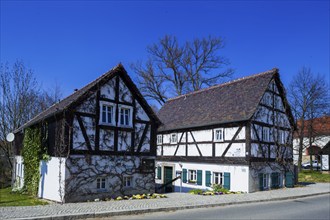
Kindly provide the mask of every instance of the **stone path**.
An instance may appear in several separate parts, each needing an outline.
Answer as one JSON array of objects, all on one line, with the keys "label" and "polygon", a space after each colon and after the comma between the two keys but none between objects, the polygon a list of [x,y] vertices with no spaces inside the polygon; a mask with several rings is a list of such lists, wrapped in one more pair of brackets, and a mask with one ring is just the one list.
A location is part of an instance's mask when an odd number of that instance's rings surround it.
[{"label": "stone path", "polygon": [[287,188],[246,194],[236,194],[209,196],[193,195],[186,193],[174,193],[166,194],[169,198],[159,199],[137,200],[109,201],[105,202],[75,203],[71,203],[62,205],[58,204],[54,204],[43,206],[15,207],[0,207],[0,219],[76,219],[100,217],[106,217],[118,215],[124,215],[136,213],[140,213],[175,210],[192,208],[218,206],[256,202],[282,200],[309,196],[330,193],[330,183],[318,183],[308,185],[305,187]]}]

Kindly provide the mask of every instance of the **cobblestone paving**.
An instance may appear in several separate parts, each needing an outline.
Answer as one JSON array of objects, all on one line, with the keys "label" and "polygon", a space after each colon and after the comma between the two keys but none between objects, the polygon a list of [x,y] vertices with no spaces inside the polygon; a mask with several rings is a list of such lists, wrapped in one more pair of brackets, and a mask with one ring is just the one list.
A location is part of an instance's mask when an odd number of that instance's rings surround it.
[{"label": "cobblestone paving", "polygon": [[58,204],[52,204],[44,206],[14,207],[0,207],[0,219],[75,219],[91,217],[98,217],[141,212],[173,210],[198,207],[216,206],[243,203],[256,202],[272,200],[279,200],[326,193],[330,193],[330,183],[318,183],[316,184],[312,184],[305,187],[288,188],[245,194],[235,194],[211,196],[192,195],[187,193],[174,193],[166,194],[169,198],[142,200],[130,200],[114,201],[66,204],[62,205]]}]

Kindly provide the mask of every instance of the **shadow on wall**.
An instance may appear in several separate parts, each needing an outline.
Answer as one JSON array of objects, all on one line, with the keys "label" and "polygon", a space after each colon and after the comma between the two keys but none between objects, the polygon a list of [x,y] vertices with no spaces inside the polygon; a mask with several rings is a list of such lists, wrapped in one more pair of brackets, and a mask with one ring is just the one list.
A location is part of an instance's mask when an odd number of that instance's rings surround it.
[{"label": "shadow on wall", "polygon": [[40,196],[42,199],[44,195],[44,189],[45,179],[45,175],[46,175],[48,171],[48,167],[47,162],[43,161],[41,163],[41,172],[40,170],[41,174],[40,172],[41,178],[40,193],[39,197]]}]

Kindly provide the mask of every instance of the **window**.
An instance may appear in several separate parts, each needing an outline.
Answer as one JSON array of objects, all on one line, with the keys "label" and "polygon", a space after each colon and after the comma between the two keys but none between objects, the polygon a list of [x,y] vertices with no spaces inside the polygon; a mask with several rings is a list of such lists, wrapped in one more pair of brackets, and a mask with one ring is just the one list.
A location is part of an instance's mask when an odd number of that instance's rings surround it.
[{"label": "window", "polygon": [[262,130],[262,140],[265,141],[269,141],[269,128],[267,127],[263,127]]},{"label": "window", "polygon": [[223,141],[224,137],[224,129],[217,129],[214,131],[215,135],[215,141]]},{"label": "window", "polygon": [[133,108],[129,106],[127,106],[119,105],[119,122],[120,126],[122,126],[127,127],[132,126],[132,116]]},{"label": "window", "polygon": [[132,177],[130,176],[125,176],[123,177],[124,187],[132,187]]},{"label": "window", "polygon": [[100,189],[105,189],[106,181],[106,179],[104,178],[97,178],[97,187],[95,188]]},{"label": "window", "polygon": [[120,111],[120,124],[125,126],[129,126],[130,124],[130,109],[128,108],[121,108]]},{"label": "window", "polygon": [[170,143],[177,143],[177,134],[171,134],[170,137]]},{"label": "window", "polygon": [[157,135],[157,144],[162,144],[162,135]]},{"label": "window", "polygon": [[223,173],[217,172],[213,172],[213,184],[223,185]]},{"label": "window", "polygon": [[197,171],[195,170],[189,170],[188,174],[189,176],[189,180],[188,178],[189,183],[196,183],[197,181]]},{"label": "window", "polygon": [[263,174],[263,189],[268,189],[269,178],[269,174]]},{"label": "window", "polygon": [[100,116],[101,120],[101,123],[104,124],[114,124],[114,105],[113,105],[109,103],[103,103],[102,102],[100,111],[101,117]]}]

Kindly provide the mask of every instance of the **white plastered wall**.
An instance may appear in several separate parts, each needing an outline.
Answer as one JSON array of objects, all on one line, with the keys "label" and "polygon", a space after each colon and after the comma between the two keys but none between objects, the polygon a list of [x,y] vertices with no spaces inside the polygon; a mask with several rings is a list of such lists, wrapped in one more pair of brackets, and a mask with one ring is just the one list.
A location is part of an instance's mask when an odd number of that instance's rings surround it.
[{"label": "white plastered wall", "polygon": [[[156,179],[156,184],[163,184],[164,174],[164,166],[173,167],[173,177],[175,177],[177,171],[181,171],[182,169],[193,170],[202,170],[202,185],[193,184],[189,183],[182,183],[182,187],[190,188],[203,189],[212,189],[205,185],[206,180],[205,175],[205,171],[210,171],[212,175],[214,171],[215,172],[222,172],[222,173],[226,172],[230,173],[230,191],[238,191],[249,192],[249,167],[242,165],[220,165],[216,164],[196,163],[190,163],[182,162],[182,168],[180,167],[179,162],[173,162],[157,161],[156,166],[162,166],[162,179]],[[172,184],[177,187],[180,187],[180,178]],[[211,184],[213,181],[213,174],[211,177]]]},{"label": "white plastered wall", "polygon": [[42,198],[59,202],[61,202],[60,189],[60,185],[61,187],[61,193],[63,197],[61,198],[64,198],[64,193],[65,171],[65,166],[66,158],[53,157],[48,161],[41,161],[40,164],[40,173],[41,175],[39,185],[38,197]]}]

